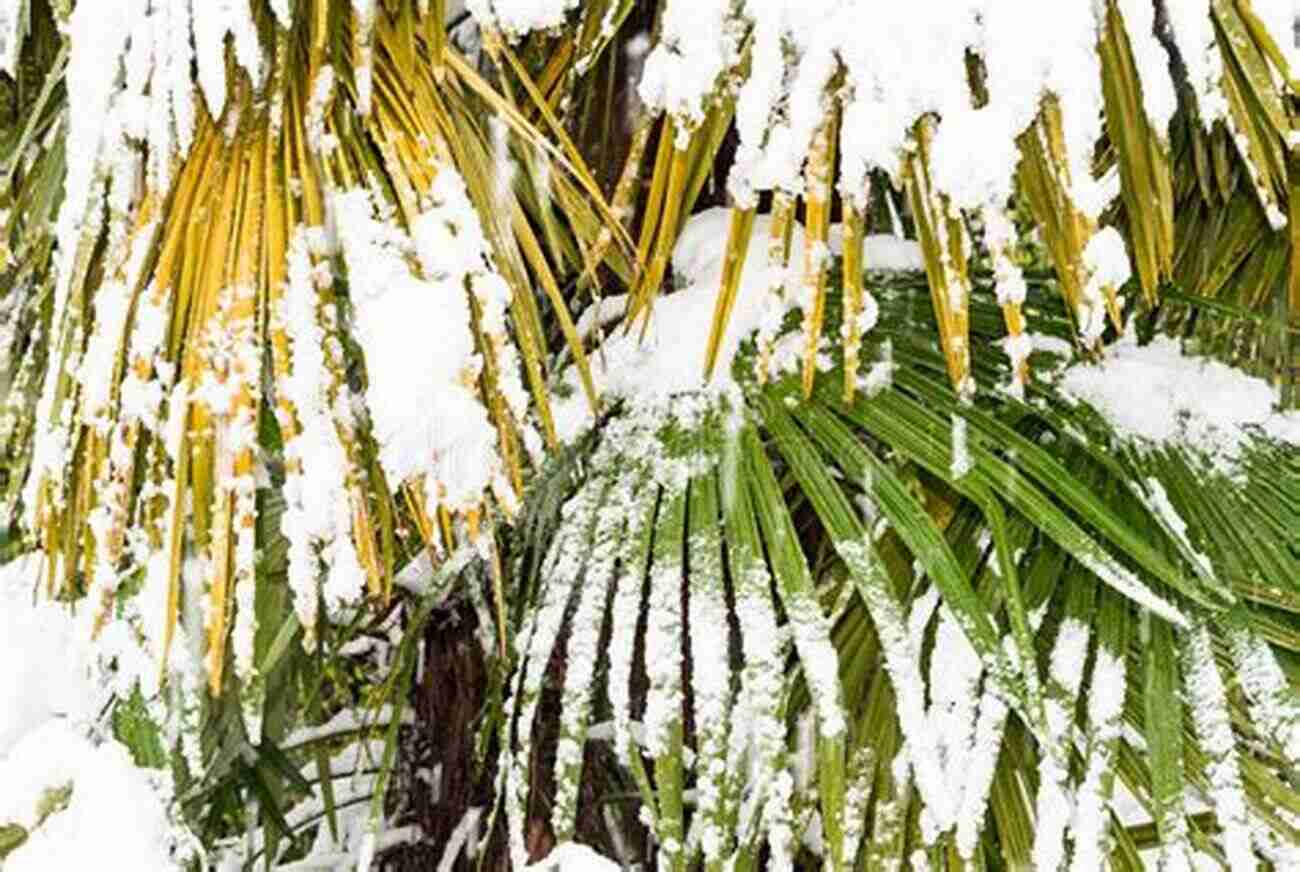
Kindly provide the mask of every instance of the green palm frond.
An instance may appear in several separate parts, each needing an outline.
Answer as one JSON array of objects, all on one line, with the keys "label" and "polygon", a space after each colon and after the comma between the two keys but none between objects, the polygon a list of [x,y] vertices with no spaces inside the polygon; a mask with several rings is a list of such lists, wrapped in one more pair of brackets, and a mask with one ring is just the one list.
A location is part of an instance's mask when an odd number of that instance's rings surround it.
[{"label": "green palm frond", "polygon": [[[672,419],[612,418],[600,433],[573,504],[551,506],[560,527],[545,529],[555,563],[540,574],[539,609],[526,616],[527,666],[518,673],[518,699],[534,699],[553,656],[565,652],[564,717],[556,772],[553,829],[561,841],[571,833],[582,746],[593,707],[614,719],[619,754],[640,780],[659,843],[677,845],[683,831],[677,794],[686,785],[699,798],[688,819],[701,833],[685,859],[663,854],[660,864],[753,860],[763,831],[708,804],[730,796],[711,755],[724,746],[762,747],[741,707],[755,668],[749,639],[783,623],[796,642],[793,698],[765,714],[782,722],[785,761],[801,754],[795,724],[805,711],[818,722],[816,764],[810,792],[765,800],[787,805],[797,833],[817,808],[829,862],[851,864],[865,832],[867,862],[904,861],[919,847],[937,863],[993,857],[1014,865],[1040,863],[1054,836],[1062,845],[1068,819],[1050,816],[1053,802],[1076,802],[1088,812],[1071,830],[1075,855],[1140,868],[1136,850],[1158,844],[1149,832],[1111,821],[1112,783],[1119,783],[1154,814],[1160,845],[1186,840],[1220,857],[1202,818],[1188,817],[1183,793],[1222,797],[1227,770],[1248,819],[1225,818],[1234,807],[1211,808],[1220,828],[1253,827],[1262,846],[1290,845],[1295,833],[1275,809],[1296,803],[1293,701],[1260,726],[1250,688],[1224,681],[1261,656],[1287,688],[1292,642],[1299,550],[1285,519],[1294,515],[1297,474],[1292,456],[1263,441],[1251,449],[1247,467],[1272,474],[1205,486],[1206,462],[1194,450],[1142,447],[1116,435],[1093,410],[1067,399],[1043,378],[1022,401],[1007,393],[965,400],[951,389],[944,356],[932,346],[924,282],[897,279],[871,288],[882,316],[862,351],[864,373],[887,355],[892,379],[874,392],[845,401],[834,372],[805,401],[797,375],[746,390],[744,409],[715,408],[686,432]],[[1032,286],[1026,304],[1031,332],[1069,336],[1070,322],[1050,287]],[[839,681],[816,675],[821,654],[799,636],[833,616]],[[670,742],[640,746],[626,735],[629,713],[644,704],[646,718],[668,718]],[[974,295],[971,334],[991,344],[1002,326],[991,294]],[[525,702],[519,716],[511,772],[526,770],[534,710]],[[519,790],[506,801],[512,828],[528,819],[530,778],[514,775]],[[758,570],[766,623],[745,624],[751,565]],[[644,703],[627,697],[631,653],[646,657]],[[731,717],[720,716],[702,672],[725,674]],[[975,359],[977,379],[1008,382],[1009,360]],[[848,745],[827,741],[827,723],[844,711],[849,719]],[[963,734],[943,738],[931,722],[946,705]],[[718,602],[732,603],[741,625],[726,621],[726,644],[719,642]],[[954,691],[943,676],[963,661],[969,686]],[[769,851],[792,851],[778,827],[768,830]],[[916,830],[922,807],[942,837]],[[1033,366],[1050,372],[1051,355],[1037,354]],[[650,651],[681,653],[666,666]],[[722,842],[702,835],[724,823]],[[839,312],[835,280],[827,312]],[[912,774],[898,783],[899,760]]]}]

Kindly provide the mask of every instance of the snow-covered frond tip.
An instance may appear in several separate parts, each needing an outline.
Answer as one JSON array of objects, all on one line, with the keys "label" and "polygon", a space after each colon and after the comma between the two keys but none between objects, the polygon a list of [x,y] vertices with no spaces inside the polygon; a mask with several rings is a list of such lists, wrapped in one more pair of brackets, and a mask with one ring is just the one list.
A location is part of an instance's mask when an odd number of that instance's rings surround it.
[{"label": "snow-covered frond tip", "polygon": [[[965,209],[985,199],[1005,198],[1016,161],[1015,139],[1035,117],[1042,92],[1054,93],[1070,106],[1066,143],[1077,201],[1092,203],[1087,161],[1100,129],[1102,97],[1096,47],[1098,20],[1091,5],[1046,6],[973,0],[959,5],[933,0],[888,9],[837,0],[748,2],[672,0],[667,7],[659,40],[647,60],[639,92],[648,105],[671,112],[687,131],[699,122],[713,100],[725,99],[724,77],[740,68],[742,39],[749,30],[748,70],[735,101],[741,144],[732,190],[744,204],[762,189],[802,193],[800,173],[814,134],[832,100],[841,101],[845,115],[842,137],[844,195],[857,196],[866,170],[881,169],[896,175],[915,120],[930,112],[967,131],[951,144],[968,158],[973,148],[981,157],[961,163],[980,172],[951,176],[951,190],[939,188]],[[977,52],[986,62],[988,105],[974,110],[966,62],[967,51]],[[1167,112],[1168,72],[1155,63],[1143,63],[1142,75],[1166,80],[1151,89],[1153,115]],[[845,86],[832,95],[829,86],[840,69]],[[1084,210],[1095,216],[1099,203]],[[917,67],[916,56],[930,61]]]},{"label": "snow-covered frond tip", "polygon": [[277,415],[284,441],[286,466],[284,531],[289,541],[288,579],[307,644],[312,644],[320,601],[329,610],[356,600],[365,589],[365,573],[352,537],[352,488],[347,484],[359,475],[348,443],[355,440],[354,398],[346,379],[346,362],[341,359],[340,329],[332,299],[333,273],[324,259],[327,247],[324,229],[299,227],[290,243],[285,292],[276,296],[271,318],[273,336],[283,331],[289,353],[284,365],[276,367],[278,395]]},{"label": "snow-covered frond tip", "polygon": [[495,28],[514,40],[533,31],[554,29],[564,24],[567,14],[579,5],[579,0],[466,0],[465,6],[482,28]]},{"label": "snow-covered frond tip", "polygon": [[[474,512],[490,493],[512,512],[516,500],[497,446],[498,433],[479,394],[478,383],[483,360],[473,334],[469,288],[485,303],[492,320],[493,336],[501,341],[503,309],[510,292],[491,266],[481,226],[454,168],[441,167],[430,195],[433,205],[414,218],[409,233],[377,216],[369,194],[364,188],[336,194],[331,202],[332,221],[348,272],[368,378],[366,397],[384,470],[393,486],[413,481],[430,507],[443,506],[454,513]],[[522,407],[519,387],[510,405]]]}]

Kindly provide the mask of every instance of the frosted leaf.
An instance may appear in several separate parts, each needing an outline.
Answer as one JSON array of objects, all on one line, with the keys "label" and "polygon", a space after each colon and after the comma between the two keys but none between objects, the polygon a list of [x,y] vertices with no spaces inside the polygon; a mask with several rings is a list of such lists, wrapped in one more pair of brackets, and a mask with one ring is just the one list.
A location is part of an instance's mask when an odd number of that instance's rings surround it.
[{"label": "frosted leaf", "polygon": [[615,487],[597,525],[581,593],[570,624],[561,712],[560,735],[556,748],[555,777],[556,790],[552,810],[552,824],[557,834],[572,834],[576,812],[588,718],[592,699],[592,681],[598,670],[599,646],[609,597],[610,581],[620,549],[625,515],[632,504],[631,481],[621,480]]},{"label": "frosted leaf", "polygon": [[[513,747],[513,753],[504,754],[498,781],[498,791],[503,797],[509,832],[512,862],[519,869],[526,864],[527,850],[524,841],[525,811],[529,788],[528,777],[532,729],[546,668],[583,569],[586,551],[585,541],[590,535],[607,486],[606,481],[590,481],[566,504],[567,522],[553,541],[541,575],[544,582],[539,603],[533,608],[527,625],[516,638],[518,662],[513,690],[502,721],[507,748]],[[519,742],[508,742],[510,725],[517,718]]]},{"label": "frosted leaf", "polygon": [[724,595],[721,561],[721,542],[716,526],[693,535],[688,546],[692,559],[688,617],[690,632],[691,672],[695,730],[697,737],[697,815],[693,820],[691,843],[700,845],[707,863],[721,859],[724,842],[725,810],[723,806],[727,762],[726,757],[730,710],[730,682],[728,610]]},{"label": "frosted leaf", "polygon": [[1166,490],[1159,480],[1149,476],[1145,482],[1146,493],[1143,497],[1144,503],[1163,523],[1167,529],[1184,549],[1184,553],[1189,556],[1204,576],[1212,578],[1214,574],[1214,567],[1207,555],[1195,548],[1188,536],[1187,525],[1172,503]]},{"label": "frosted leaf", "polygon": [[925,684],[921,671],[921,651],[916,638],[911,635],[901,607],[890,588],[891,582],[877,565],[870,543],[837,542],[837,550],[851,571],[862,580],[859,587],[879,638],[890,680],[895,692],[899,724],[906,739],[904,753],[915,774],[917,786],[930,817],[940,832],[948,828],[953,819],[952,798],[945,775],[938,737],[927,718],[925,702]]},{"label": "frosted leaf", "polygon": [[645,748],[650,756],[658,758],[669,754],[674,728],[680,723],[682,702],[681,669],[683,618],[680,606],[680,590],[683,577],[681,567],[660,559],[652,568],[647,606],[647,627],[645,636],[646,670],[649,683],[644,720],[646,735]]},{"label": "frosted leaf", "polygon": [[[662,762],[676,755],[686,758],[681,749],[684,692],[682,678],[685,649],[681,593],[685,577],[679,554],[684,495],[666,494],[656,529],[654,559],[650,568],[645,612],[644,661],[647,682],[644,717],[645,753],[656,761],[656,774]],[[655,830],[660,868],[669,868],[686,849],[681,840],[681,818],[662,813],[656,821]],[[680,785],[660,785],[660,790],[680,790]],[[681,767],[690,769],[689,759],[681,759]]]},{"label": "frosted leaf", "polygon": [[1224,683],[1214,659],[1210,634],[1205,623],[1198,623],[1184,638],[1184,674],[1188,704],[1198,742],[1209,758],[1206,774],[1210,784],[1210,798],[1219,824],[1222,829],[1221,842],[1231,870],[1252,870],[1256,868],[1249,823],[1249,814]]},{"label": "frosted leaf", "polygon": [[648,522],[655,505],[656,489],[642,486],[639,490],[640,494],[628,513],[630,528],[624,540],[619,563],[621,570],[617,579],[611,607],[611,631],[608,649],[610,660],[606,691],[614,722],[614,743],[616,754],[624,760],[633,752],[631,745],[631,677],[635,634],[641,606],[641,586],[645,555],[641,550],[647,542],[642,525]]},{"label": "frosted leaf", "polygon": [[1072,712],[1083,677],[1091,631],[1090,626],[1073,617],[1068,617],[1061,623],[1050,657],[1050,692],[1044,700],[1046,737],[1039,768],[1040,780],[1035,806],[1036,829],[1033,850],[1035,868],[1057,870],[1065,859],[1065,841],[1066,829],[1073,815],[1076,797],[1070,788],[1068,764],[1065,750],[1072,725]]},{"label": "frosted leaf", "polygon": [[784,663],[789,644],[787,635],[778,627],[771,597],[771,579],[761,559],[744,549],[732,550],[732,565],[736,599],[735,612],[741,631],[743,664],[739,694],[735,706],[727,758],[733,793],[744,794],[739,812],[738,832],[748,832],[761,820],[765,823],[775,863],[787,863],[793,837],[788,794],[782,793],[778,779],[785,757],[785,727],[780,715],[784,676]]},{"label": "frosted leaf", "polygon": [[1249,704],[1251,719],[1256,729],[1270,740],[1292,767],[1300,766],[1300,705],[1277,660],[1276,656],[1267,642],[1249,629],[1240,628],[1230,631],[1228,639],[1237,678]]}]

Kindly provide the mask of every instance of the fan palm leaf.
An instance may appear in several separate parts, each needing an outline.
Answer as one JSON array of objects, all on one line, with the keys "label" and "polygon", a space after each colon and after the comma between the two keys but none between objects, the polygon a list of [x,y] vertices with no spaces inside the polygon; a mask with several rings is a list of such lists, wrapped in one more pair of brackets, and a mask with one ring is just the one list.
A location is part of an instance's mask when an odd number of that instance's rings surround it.
[{"label": "fan palm leaf", "polygon": [[[808,32],[786,2],[472,2],[469,40],[448,33],[445,0],[240,0],[211,18],[198,4],[135,3],[119,15],[90,2],[0,1],[0,497],[14,537],[45,555],[44,595],[84,603],[89,633],[126,621],[148,655],[149,714],[179,738],[184,809],[211,841],[260,821],[266,858],[297,853],[284,803],[318,789],[295,774],[310,757],[331,830],[338,830],[328,748],[283,747],[296,723],[322,721],[354,686],[368,707],[387,701],[383,755],[370,788],[365,863],[376,849],[423,623],[454,577],[492,624],[501,682],[485,725],[510,864],[533,860],[537,820],[559,841],[579,833],[587,748],[608,738],[631,783],[661,869],[790,867],[819,852],[826,867],[1139,868],[1149,847],[1177,869],[1196,851],[1234,866],[1294,862],[1299,815],[1300,475],[1292,440],[1242,433],[1230,469],[1198,444],[1140,441],[1074,393],[1057,369],[1123,353],[1113,342],[1161,334],[1266,380],[1295,405],[1300,328],[1292,33],[1266,3],[1109,0],[1042,13],[1082,76],[1003,38],[1004,9],[920,3],[892,38],[942,54],[941,81],[891,74],[855,4],[822,3],[830,27]],[[725,198],[731,210],[696,381],[652,402],[611,384],[615,343],[649,335],[671,301],[676,250],[696,212]],[[384,676],[354,675],[345,642],[396,600],[407,629]],[[866,237],[889,221],[918,240],[923,273],[882,275]],[[733,350],[736,322],[757,293],[785,307]],[[1145,810],[1147,823],[1119,819],[1117,784]],[[569,388],[582,397],[590,432],[574,440]],[[652,35],[638,92],[621,82],[643,44]],[[427,564],[437,575],[414,596],[398,580]],[[544,701],[556,687],[562,704],[553,752]],[[1010,92],[998,51],[1024,62]],[[620,325],[603,333],[601,312],[621,297]]]}]

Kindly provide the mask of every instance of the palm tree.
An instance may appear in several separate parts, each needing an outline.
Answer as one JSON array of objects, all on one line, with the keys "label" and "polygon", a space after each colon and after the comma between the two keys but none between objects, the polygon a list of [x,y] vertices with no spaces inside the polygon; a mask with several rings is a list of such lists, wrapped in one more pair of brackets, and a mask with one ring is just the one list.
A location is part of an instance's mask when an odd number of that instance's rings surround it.
[{"label": "palm tree", "polygon": [[[1300,411],[1300,279],[1292,19],[1263,2],[1130,0],[1059,4],[476,0],[465,14],[443,0],[261,0],[221,4],[0,0],[0,492],[8,555],[39,553],[20,577],[43,598],[72,604],[106,690],[88,728],[175,785],[174,817],[204,850],[248,867],[293,861],[519,869],[573,840],[654,869],[877,868],[1293,868],[1300,860]],[[0,820],[0,857],[18,858],[68,796],[55,793],[37,823]]]}]

